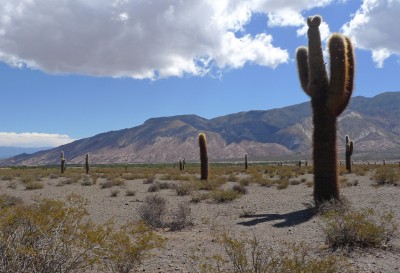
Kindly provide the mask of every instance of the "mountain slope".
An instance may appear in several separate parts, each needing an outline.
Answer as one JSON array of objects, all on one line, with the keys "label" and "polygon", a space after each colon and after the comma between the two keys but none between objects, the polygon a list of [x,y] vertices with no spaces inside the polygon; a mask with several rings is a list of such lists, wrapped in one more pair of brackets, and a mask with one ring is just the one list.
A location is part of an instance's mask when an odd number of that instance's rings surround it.
[{"label": "mountain slope", "polygon": [[[223,116],[208,120],[194,115],[184,115],[149,119],[143,124],[137,127],[104,133],[88,138],[83,139],[52,149],[29,155],[24,154],[0,161],[0,165],[26,165],[59,164],[60,151],[64,151],[68,163],[83,163],[85,153],[90,153],[91,163],[170,162],[174,162],[183,157],[187,160],[199,160],[197,138],[199,131],[207,134],[209,156],[210,160],[220,160],[242,158],[244,154],[248,152],[250,158],[267,160],[272,158],[299,155],[310,158],[312,142],[312,120],[310,102],[292,106],[264,111],[249,111]],[[338,119],[338,146],[342,153],[345,135],[349,135],[355,141],[355,152],[360,156],[372,156],[380,154],[393,157],[399,157],[400,147],[400,92],[387,92],[372,98],[354,97],[346,111]]]}]

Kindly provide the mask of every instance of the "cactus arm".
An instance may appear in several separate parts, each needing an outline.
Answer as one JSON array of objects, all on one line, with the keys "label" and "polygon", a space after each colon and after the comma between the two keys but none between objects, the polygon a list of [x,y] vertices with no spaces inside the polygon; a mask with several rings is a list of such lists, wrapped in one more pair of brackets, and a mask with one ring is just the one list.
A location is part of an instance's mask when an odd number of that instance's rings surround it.
[{"label": "cactus arm", "polygon": [[345,86],[345,93],[342,102],[338,108],[336,114],[339,115],[342,113],[347,106],[350,100],[354,86],[354,73],[355,69],[354,52],[351,41],[348,37],[344,37],[346,42],[346,50],[347,74]]},{"label": "cactus arm", "polygon": [[313,96],[317,95],[323,97],[326,95],[321,92],[329,87],[327,74],[323,57],[323,53],[321,45],[321,39],[320,35],[319,26],[322,20],[320,16],[316,16],[308,18],[307,23],[309,27],[308,32],[308,36],[309,40],[308,45],[309,69],[309,79],[308,90],[312,90]]},{"label": "cactus arm", "polygon": [[341,105],[346,96],[345,85],[346,87],[346,80],[348,76],[347,55],[346,51],[347,47],[345,38],[339,34],[333,34],[329,40],[328,45],[330,56],[330,83],[329,94],[327,100],[327,107],[332,113],[336,115],[337,111]]},{"label": "cactus arm", "polygon": [[312,95],[311,90],[308,89],[309,77],[308,53],[308,49],[305,47],[299,47],[296,52],[296,56],[298,72],[301,84],[302,87],[305,93],[312,97]]},{"label": "cactus arm", "polygon": [[353,151],[353,141],[350,141],[349,148],[349,154],[352,155]]},{"label": "cactus arm", "polygon": [[330,55],[330,69],[331,73],[329,93],[327,104],[328,109],[337,116],[341,114],[349,103],[353,87],[354,73],[354,61],[352,45],[349,39],[339,34],[335,34],[330,38],[328,46]]}]

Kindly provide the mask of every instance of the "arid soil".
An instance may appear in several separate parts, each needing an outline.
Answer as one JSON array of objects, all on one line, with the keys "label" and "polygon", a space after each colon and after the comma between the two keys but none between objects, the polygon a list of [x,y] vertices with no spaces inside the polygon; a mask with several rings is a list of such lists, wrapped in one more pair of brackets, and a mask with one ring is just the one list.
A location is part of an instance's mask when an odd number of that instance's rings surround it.
[{"label": "arid soil", "polygon": [[[307,206],[312,200],[312,188],[303,183],[279,190],[275,186],[264,187],[254,183],[246,186],[248,192],[240,198],[230,202],[218,203],[210,199],[191,204],[191,195],[178,196],[175,190],[169,189],[152,193],[148,192],[149,184],[143,184],[144,179],[126,180],[123,186],[101,189],[99,180],[96,185],[84,186],[78,183],[59,186],[64,177],[58,177],[53,179],[47,178],[43,181],[44,189],[26,190],[22,182],[17,182],[15,189],[7,187],[8,181],[0,181],[0,192],[20,197],[27,203],[38,197],[62,199],[71,193],[78,193],[87,199],[87,208],[92,219],[100,224],[112,218],[119,224],[140,219],[138,211],[147,195],[158,195],[166,198],[169,211],[173,211],[181,202],[187,202],[191,209],[193,225],[180,231],[169,231],[167,227],[156,231],[168,240],[164,249],[153,251],[153,256],[143,262],[137,272],[196,272],[200,263],[206,262],[201,257],[222,253],[223,249],[216,239],[224,231],[243,239],[250,239],[254,236],[263,243],[278,250],[287,248],[287,244],[305,242],[316,255],[328,252],[323,234],[321,217],[313,214]],[[400,224],[400,186],[383,186],[375,187],[369,172],[362,176],[348,174],[343,175],[349,183],[358,180],[356,187],[343,185],[342,194],[356,208],[372,208],[378,213],[391,210]],[[384,249],[355,250],[351,252],[341,251],[336,252],[347,256],[354,269],[358,272],[400,272],[400,240],[399,235]],[[306,174],[295,179],[299,180],[303,178],[312,181],[312,174]],[[113,189],[119,189],[120,193],[115,197],[110,196]],[[137,193],[133,196],[126,196],[126,190],[133,190]],[[228,182],[224,187],[230,188],[237,183]],[[191,182],[185,181],[166,181],[177,184]],[[199,257],[201,262],[196,261],[193,256]]]}]

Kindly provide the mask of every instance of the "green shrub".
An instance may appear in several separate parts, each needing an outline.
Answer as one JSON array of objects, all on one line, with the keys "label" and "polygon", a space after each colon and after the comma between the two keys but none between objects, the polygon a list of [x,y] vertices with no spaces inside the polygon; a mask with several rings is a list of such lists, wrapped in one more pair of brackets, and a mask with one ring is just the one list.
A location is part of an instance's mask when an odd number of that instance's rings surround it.
[{"label": "green shrub", "polygon": [[361,209],[359,210],[350,209],[337,211],[331,210],[325,213],[322,218],[324,222],[323,227],[324,233],[326,237],[326,241],[330,247],[334,248],[353,247],[378,247],[387,244],[394,236],[397,229],[397,225],[394,221],[394,215],[390,212],[382,213],[381,215],[377,215],[373,209]]}]

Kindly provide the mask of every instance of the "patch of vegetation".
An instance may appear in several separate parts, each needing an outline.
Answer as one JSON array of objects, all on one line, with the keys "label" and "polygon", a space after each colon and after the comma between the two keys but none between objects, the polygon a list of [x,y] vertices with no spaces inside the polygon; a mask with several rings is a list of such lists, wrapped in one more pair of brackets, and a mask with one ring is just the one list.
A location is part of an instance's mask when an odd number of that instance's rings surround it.
[{"label": "patch of vegetation", "polygon": [[344,257],[329,255],[318,255],[317,257],[311,253],[308,247],[304,244],[292,245],[285,251],[275,251],[271,248],[263,244],[255,237],[250,240],[243,240],[237,239],[224,233],[220,238],[219,243],[224,247],[225,255],[218,254],[211,257],[205,257],[206,263],[201,264],[200,273],[213,272],[223,273],[233,272],[244,273],[257,272],[261,273],[280,272],[303,273],[303,272],[312,273],[341,273],[345,272],[348,273],[353,272],[349,264]]},{"label": "patch of vegetation", "polygon": [[210,197],[216,202],[218,203],[222,203],[235,200],[235,199],[240,198],[243,194],[236,191],[232,189],[233,190],[215,190],[210,193]]},{"label": "patch of vegetation", "polygon": [[331,210],[323,214],[323,229],[326,237],[326,241],[331,248],[358,247],[380,247],[385,245],[391,241],[394,237],[398,227],[394,220],[393,212],[382,212],[379,216],[372,208],[356,210],[352,209],[336,211],[335,210]]},{"label": "patch of vegetation", "polygon": [[42,189],[44,188],[44,184],[40,182],[34,181],[32,182],[26,183],[25,188],[27,190],[31,190]]},{"label": "patch of vegetation", "polygon": [[69,195],[66,202],[46,199],[38,200],[33,204],[26,205],[20,204],[0,210],[0,248],[2,261],[0,265],[0,272],[68,272],[72,273],[91,272],[95,267],[97,271],[123,273],[130,272],[138,267],[148,255],[150,250],[163,246],[164,240],[153,232],[144,223],[129,223],[116,230],[110,221],[104,225],[97,225],[87,220],[87,212],[84,208],[84,199],[77,195]]},{"label": "patch of vegetation", "polygon": [[154,196],[147,196],[144,202],[139,209],[139,213],[141,220],[145,222],[148,225],[154,228],[159,228],[164,226],[164,218],[166,214],[166,199],[158,196],[156,195],[152,195]]},{"label": "patch of vegetation", "polygon": [[373,176],[373,178],[378,185],[397,185],[397,183],[399,180],[399,176],[396,172],[394,168],[390,166],[380,166],[382,167],[378,168]]},{"label": "patch of vegetation", "polygon": [[20,204],[22,204],[22,199],[18,197],[9,195],[7,194],[1,194],[0,197],[0,209],[2,209],[14,206]]},{"label": "patch of vegetation", "polygon": [[193,225],[193,223],[191,215],[191,209],[188,203],[180,203],[177,208],[177,209],[173,211],[172,216],[172,221],[167,225],[170,227],[171,231],[178,231],[183,229],[189,226]]},{"label": "patch of vegetation", "polygon": [[132,190],[126,190],[126,191],[125,195],[128,196],[135,196],[136,195],[136,191]]}]

